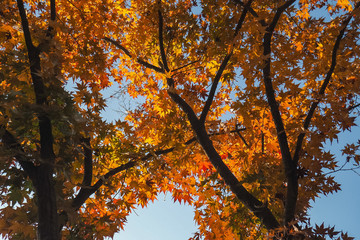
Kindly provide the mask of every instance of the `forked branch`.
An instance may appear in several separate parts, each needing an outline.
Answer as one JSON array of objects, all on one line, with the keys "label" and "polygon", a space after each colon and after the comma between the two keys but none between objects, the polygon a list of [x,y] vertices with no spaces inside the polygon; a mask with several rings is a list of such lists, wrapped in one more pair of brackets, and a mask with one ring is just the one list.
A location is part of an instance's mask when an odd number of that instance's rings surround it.
[{"label": "forked branch", "polygon": [[[90,174],[90,169],[89,162],[90,158],[88,154],[90,154],[90,149],[85,149],[85,167],[84,178],[82,186],[77,196],[73,201],[72,205],[75,209],[79,209],[85,201],[103,185],[106,180],[115,175],[121,172],[136,166],[141,162],[146,161],[155,156],[160,156],[172,152],[177,148],[173,147],[165,149],[159,150],[154,152],[146,154],[146,155],[136,160],[132,160],[127,163],[120,166],[112,169],[104,175],[92,186],[86,183],[91,180],[84,180],[89,178]],[[196,136],[191,138],[183,144],[187,146],[198,140],[197,139]],[[238,133],[245,130],[245,128],[237,128],[229,132],[231,133]],[[215,133],[209,134],[209,137],[217,135],[226,134],[217,132]],[[83,146],[86,148],[88,146]]]},{"label": "forked branch", "polygon": [[[121,172],[134,167],[138,165],[141,162],[147,161],[149,159],[154,156],[158,156],[169,153],[175,150],[175,146],[170,148],[161,150],[158,150],[153,153],[149,153],[141,158],[137,160],[132,160],[118,167],[114,168],[109,171],[98,180],[95,184],[91,186],[90,184],[82,184],[85,186],[82,186],[78,194],[75,198],[72,203],[72,207],[77,210],[81,207],[90,196],[94,193],[104,184],[106,180],[115,175]],[[185,145],[189,145],[197,140],[196,139],[195,137],[185,142]],[[84,183],[87,174],[85,170],[84,177]],[[86,171],[86,167],[85,165],[85,169]]]},{"label": "forked branch", "polygon": [[227,185],[240,201],[256,216],[263,222],[267,229],[274,229],[279,227],[279,223],[271,212],[266,205],[257,199],[243,187],[243,186],[223,161],[218,153],[214,147],[212,142],[209,137],[206,131],[205,127],[196,116],[194,112],[190,106],[175,92],[167,91],[175,103],[186,113],[189,120],[200,144],[206,153],[210,161]]},{"label": "forked branch", "polygon": [[[182,98],[178,94],[173,86],[168,89],[168,93],[171,98],[185,113],[200,144],[206,153],[210,161],[227,185],[240,201],[261,220],[268,229],[274,229],[279,227],[279,223],[266,205],[257,199],[243,187],[243,186],[223,161],[213,145],[205,128],[204,123],[207,114],[211,105],[217,85],[222,73],[231,57],[232,51],[229,52],[225,57],[217,74],[214,79],[211,94],[208,99],[200,119],[196,115],[190,105]],[[247,12],[247,8],[244,9],[238,25],[237,29],[239,29],[245,18]],[[247,3],[250,4],[251,0]],[[167,59],[163,59],[163,61]]]},{"label": "forked branch", "polygon": [[[31,39],[31,35],[24,5],[23,0],[17,0],[17,3],[21,20],[21,22],[25,38],[27,49],[30,68],[31,76],[36,99],[36,104],[41,105],[47,104],[47,96],[44,83],[40,73],[41,73],[40,59],[39,55],[40,53],[37,47],[34,47]],[[39,126],[40,134],[40,153],[41,157],[45,162],[54,163],[55,155],[53,149],[53,143],[52,126],[50,120],[45,112],[42,111],[38,113]],[[53,0],[51,9],[55,8]],[[53,17],[54,12],[52,12],[50,17]]]},{"label": "forked branch", "polygon": [[239,5],[244,7],[247,8],[251,15],[257,19],[258,19],[258,20],[263,27],[267,26],[267,25],[264,19],[260,19],[258,14],[256,12],[251,6],[244,3],[243,1],[239,0],[234,0],[235,3],[239,4]]}]

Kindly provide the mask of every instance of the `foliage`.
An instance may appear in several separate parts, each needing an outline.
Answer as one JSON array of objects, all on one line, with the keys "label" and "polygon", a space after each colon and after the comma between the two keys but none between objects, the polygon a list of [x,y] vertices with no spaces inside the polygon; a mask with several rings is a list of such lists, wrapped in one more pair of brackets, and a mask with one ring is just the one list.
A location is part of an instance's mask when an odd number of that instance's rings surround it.
[{"label": "foliage", "polygon": [[[331,238],[352,239],[345,233],[336,232],[333,227],[309,226],[307,212],[310,200],[340,190],[340,186],[328,172],[343,169],[342,162],[324,148],[324,143],[336,140],[338,135],[354,126],[358,116],[359,80],[359,3],[345,0],[331,1],[300,0],[276,1],[235,0],[171,1],[150,0],[116,1],[107,0],[83,1],[62,0],[40,1],[4,0],[0,16],[0,87],[1,183],[2,187],[0,233],[12,239],[34,239],[37,226],[39,239],[60,239],[59,228],[64,239],[102,239],[123,228],[128,214],[138,205],[144,207],[161,192],[170,192],[175,200],[193,205],[199,230],[192,239],[265,239],[271,237],[282,239],[300,238],[317,239]],[[130,107],[113,122],[106,121],[102,114],[106,109],[106,100],[101,93],[108,88],[118,88],[122,97],[131,101]],[[344,146],[345,162],[359,167],[359,142]]]}]

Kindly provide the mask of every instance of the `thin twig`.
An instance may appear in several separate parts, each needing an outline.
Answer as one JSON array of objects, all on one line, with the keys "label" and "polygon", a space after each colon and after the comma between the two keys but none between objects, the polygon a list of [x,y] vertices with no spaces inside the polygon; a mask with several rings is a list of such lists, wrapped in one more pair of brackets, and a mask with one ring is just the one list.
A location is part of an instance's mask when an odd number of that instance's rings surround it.
[{"label": "thin twig", "polygon": [[[111,43],[118,48],[124,52],[129,58],[133,58],[133,56],[130,52],[129,50],[128,50],[117,41],[114,40],[110,38],[106,37],[102,38],[106,41]],[[155,71],[160,73],[164,73],[164,71],[163,69],[148,62],[138,57],[136,60],[137,62],[147,68],[155,70]]]}]

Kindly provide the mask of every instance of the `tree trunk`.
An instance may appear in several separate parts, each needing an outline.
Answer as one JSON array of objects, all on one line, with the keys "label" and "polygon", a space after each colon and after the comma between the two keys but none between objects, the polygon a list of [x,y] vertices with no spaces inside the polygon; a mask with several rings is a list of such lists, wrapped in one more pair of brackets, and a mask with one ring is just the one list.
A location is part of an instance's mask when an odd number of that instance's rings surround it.
[{"label": "tree trunk", "polygon": [[60,231],[58,221],[56,198],[55,187],[54,189],[52,174],[53,173],[52,168],[44,164],[38,167],[37,172],[35,185],[37,198],[38,214],[38,240],[60,240]]}]

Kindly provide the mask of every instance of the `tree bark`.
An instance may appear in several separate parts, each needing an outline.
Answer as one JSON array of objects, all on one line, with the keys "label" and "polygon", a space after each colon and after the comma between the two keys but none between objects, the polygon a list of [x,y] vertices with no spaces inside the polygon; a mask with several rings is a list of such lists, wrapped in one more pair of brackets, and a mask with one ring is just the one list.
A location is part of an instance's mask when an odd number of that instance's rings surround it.
[{"label": "tree bark", "polygon": [[[54,182],[53,175],[55,160],[55,156],[53,148],[53,139],[51,119],[43,109],[36,113],[38,114],[40,141],[40,154],[39,165],[35,166],[35,174],[33,174],[23,167],[27,174],[32,177],[31,179],[34,186],[37,199],[38,213],[38,240],[60,240],[60,230],[58,222],[58,218],[55,189],[53,183]],[[21,21],[21,23],[27,49],[31,77],[37,105],[41,108],[47,105],[48,94],[46,91],[44,80],[41,76],[41,67],[40,54],[41,50],[39,46],[35,47],[32,41],[31,33],[23,0],[17,0],[17,4]],[[56,11],[55,0],[50,0],[51,12],[50,20],[55,21],[56,19]],[[47,37],[53,38],[53,29],[50,25],[47,31]]]},{"label": "tree bark", "polygon": [[60,240],[60,231],[58,221],[58,217],[56,199],[56,195],[52,175],[52,167],[47,166],[44,164],[37,168],[36,182],[35,185],[37,199],[38,213],[38,240]]}]

